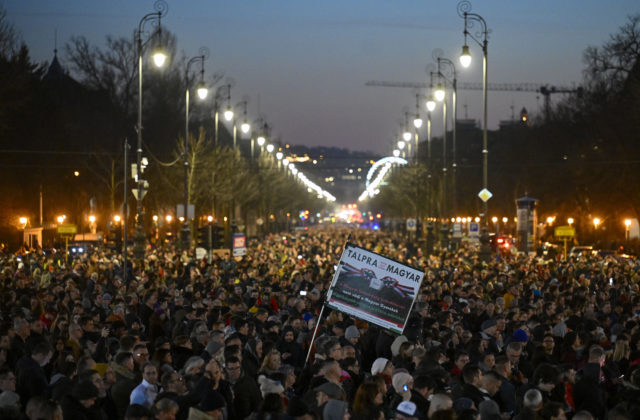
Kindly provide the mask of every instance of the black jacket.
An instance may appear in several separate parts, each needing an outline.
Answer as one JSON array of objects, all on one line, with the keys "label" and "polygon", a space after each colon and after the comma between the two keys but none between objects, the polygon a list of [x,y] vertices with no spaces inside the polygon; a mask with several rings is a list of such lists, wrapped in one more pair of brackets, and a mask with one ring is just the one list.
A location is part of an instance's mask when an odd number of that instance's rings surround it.
[{"label": "black jacket", "polygon": [[34,396],[49,396],[48,382],[43,368],[30,356],[25,356],[20,359],[16,365],[15,374],[16,372],[16,392],[20,395],[22,406],[25,407],[30,398]]},{"label": "black jacket", "polygon": [[583,369],[583,375],[581,379],[576,382],[573,391],[573,395],[576,408],[576,411],[584,410],[588,411],[597,419],[604,419],[606,412],[606,402],[605,393],[600,384],[600,365],[597,363],[587,363]]},{"label": "black jacket", "polygon": [[260,389],[255,380],[247,375],[243,374],[233,386],[233,390],[234,398],[233,402],[235,418],[238,420],[242,420],[249,416],[253,411],[258,411],[262,398]]}]

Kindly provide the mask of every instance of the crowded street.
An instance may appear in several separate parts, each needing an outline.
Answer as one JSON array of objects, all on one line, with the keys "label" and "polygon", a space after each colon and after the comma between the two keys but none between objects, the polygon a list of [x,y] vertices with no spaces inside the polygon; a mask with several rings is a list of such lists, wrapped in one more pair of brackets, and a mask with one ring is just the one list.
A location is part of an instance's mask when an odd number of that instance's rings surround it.
[{"label": "crowded street", "polygon": [[[355,228],[336,228],[277,234],[250,242],[244,258],[219,257],[196,259],[193,250],[181,252],[170,246],[148,248],[142,265],[130,258],[126,269],[119,254],[100,247],[65,259],[63,254],[45,255],[37,251],[2,255],[2,330],[0,354],[1,418],[112,419],[124,418],[193,419],[355,419],[414,418],[418,419],[565,418],[613,418],[610,413],[622,413],[631,419],[640,417],[640,339],[638,286],[640,261],[632,258],[588,256],[566,260],[519,255],[495,256],[488,264],[480,262],[475,247],[465,243],[457,250],[424,256],[400,235]],[[334,310],[321,311],[348,234],[352,244],[419,269],[426,273],[404,330],[400,335]]]}]

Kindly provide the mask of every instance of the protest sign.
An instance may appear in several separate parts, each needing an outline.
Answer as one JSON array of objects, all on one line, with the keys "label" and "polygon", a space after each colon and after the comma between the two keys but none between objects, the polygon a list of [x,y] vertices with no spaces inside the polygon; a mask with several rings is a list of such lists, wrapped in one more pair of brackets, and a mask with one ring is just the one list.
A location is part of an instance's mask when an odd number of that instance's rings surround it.
[{"label": "protest sign", "polygon": [[367,321],[400,334],[402,333],[423,279],[423,272],[396,261],[347,243],[332,282],[327,298],[327,306],[353,316]]}]

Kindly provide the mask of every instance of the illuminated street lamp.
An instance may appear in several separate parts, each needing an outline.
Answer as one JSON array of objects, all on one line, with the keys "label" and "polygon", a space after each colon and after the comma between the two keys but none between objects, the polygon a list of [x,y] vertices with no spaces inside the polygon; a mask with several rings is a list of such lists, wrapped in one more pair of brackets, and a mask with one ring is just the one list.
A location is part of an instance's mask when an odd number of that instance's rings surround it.
[{"label": "illuminated street lamp", "polygon": [[187,87],[185,91],[185,140],[183,157],[184,169],[184,223],[182,230],[183,249],[188,249],[190,245],[190,229],[188,221],[189,189],[188,183],[189,175],[189,161],[188,157],[189,143],[189,73],[190,67],[193,63],[200,62],[200,81],[197,88],[198,97],[203,100],[208,96],[208,89],[204,82],[204,63],[209,54],[209,50],[205,47],[201,47],[199,51],[200,55],[191,58],[187,63],[185,71],[185,79]]},{"label": "illuminated street lamp", "polygon": [[273,144],[268,144],[266,147],[266,149],[268,153],[272,153],[274,151],[275,147]]},{"label": "illuminated street lamp", "polygon": [[[139,22],[138,29],[136,33],[138,64],[138,105],[137,136],[137,219],[136,227],[134,254],[139,261],[144,255],[145,236],[143,232],[143,211],[142,205],[144,180],[142,178],[142,131],[143,127],[142,122],[142,81],[143,59],[143,48],[156,34],[161,40],[161,19],[166,13],[168,8],[166,2],[158,0],[154,3],[155,12],[146,14]],[[144,24],[151,21],[157,21],[157,30],[153,32],[147,41],[143,42]],[[157,48],[153,54],[153,58],[154,64],[158,67],[164,66],[166,59],[166,54]]]},{"label": "illuminated street lamp", "polygon": [[171,223],[173,219],[174,218],[170,215],[167,215],[165,218],[165,219],[167,223]]},{"label": "illuminated street lamp", "polygon": [[436,106],[436,102],[432,94],[430,94],[427,99],[426,103],[426,107],[429,112],[433,112],[435,110]]},{"label": "illuminated street lamp", "polygon": [[[482,48],[483,54],[483,146],[482,150],[483,160],[483,190],[488,190],[488,139],[487,114],[488,110],[487,105],[487,70],[488,36],[489,33],[486,22],[483,17],[475,13],[470,13],[471,5],[467,0],[459,1],[457,8],[459,16],[464,19],[464,43],[460,60],[463,67],[467,68],[471,62],[471,56],[467,42],[468,38],[472,39]],[[488,213],[488,200],[483,200],[483,228],[481,238],[481,247],[480,254],[483,261],[488,261],[490,257],[489,239],[486,224]],[[478,39],[467,30],[475,23],[479,23],[481,27],[479,33],[482,39]]]},{"label": "illuminated street lamp", "polygon": [[555,219],[555,217],[553,216],[548,216],[546,220],[546,221],[548,225],[552,225],[554,223]]},{"label": "illuminated street lamp", "polygon": [[113,219],[115,223],[119,223],[121,222],[121,218],[120,215],[115,215],[113,218]]},{"label": "illuminated street lamp", "polygon": [[19,217],[19,222],[22,226],[23,230],[25,228],[28,223],[28,218],[26,217]]},{"label": "illuminated street lamp", "polygon": [[444,100],[445,96],[445,92],[443,84],[440,82],[439,82],[436,87],[435,91],[434,92],[435,99],[439,102],[441,102]]},{"label": "illuminated street lamp", "polygon": [[66,215],[59,215],[61,216],[57,216],[57,220],[58,224],[60,224],[64,223],[65,218],[66,220]]},{"label": "illuminated street lamp", "polygon": [[567,223],[571,226],[574,222],[574,218],[570,217],[567,219]]},{"label": "illuminated street lamp", "polygon": [[[451,103],[453,110],[452,144],[452,161],[451,165],[452,169],[451,178],[451,190],[453,191],[452,198],[454,215],[457,211],[457,198],[455,193],[457,189],[456,182],[456,174],[457,170],[456,157],[457,133],[457,72],[456,67],[453,61],[444,57],[437,57],[437,67],[439,76],[451,85]],[[445,76],[441,69],[441,65],[447,65],[451,71],[452,78],[450,79]],[[446,134],[446,119],[445,121],[445,136]],[[440,51],[436,50],[435,54],[439,54]],[[444,89],[441,92],[446,93]]]},{"label": "illuminated street lamp", "polygon": [[90,215],[88,218],[89,222],[93,224],[94,222],[95,224],[96,219],[97,218],[93,215]]},{"label": "illuminated street lamp", "polygon": [[276,155],[277,160],[282,160],[283,156],[284,156],[282,152],[277,152]]},{"label": "illuminated street lamp", "polygon": [[400,155],[400,150],[396,149],[394,149],[393,152],[393,156],[395,157],[399,157]]},{"label": "illuminated street lamp", "polygon": [[625,237],[628,242],[630,235],[630,231],[631,221],[630,219],[626,219],[624,220],[625,228]]},{"label": "illuminated street lamp", "polygon": [[601,222],[601,221],[598,217],[594,217],[593,220],[594,228],[597,229],[599,225]]}]

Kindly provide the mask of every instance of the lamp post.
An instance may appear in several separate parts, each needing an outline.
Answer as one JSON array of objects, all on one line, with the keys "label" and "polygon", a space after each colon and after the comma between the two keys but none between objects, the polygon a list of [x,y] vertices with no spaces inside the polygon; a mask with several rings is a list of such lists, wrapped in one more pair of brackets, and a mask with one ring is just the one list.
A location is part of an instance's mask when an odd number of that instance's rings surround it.
[{"label": "lamp post", "polygon": [[[145,236],[143,230],[143,215],[142,200],[145,194],[144,187],[145,182],[142,178],[142,83],[143,58],[143,47],[157,34],[159,37],[161,33],[161,19],[166,13],[168,9],[167,3],[162,0],[157,0],[154,4],[155,12],[146,14],[139,22],[138,29],[136,33],[138,64],[138,110],[137,133],[137,162],[136,166],[137,198],[137,214],[134,252],[134,256],[140,260],[144,257]],[[142,39],[145,23],[154,21],[157,22],[157,29],[144,43]],[[163,66],[166,60],[166,55],[159,50],[156,50],[153,55],[154,64],[158,67]]]},{"label": "lamp post", "polygon": [[217,147],[219,139],[219,107],[218,100],[221,95],[226,91],[226,98],[227,106],[223,114],[224,114],[225,120],[230,121],[233,119],[233,111],[230,105],[230,100],[231,82],[221,86],[217,89],[215,97],[214,128],[214,143]]},{"label": "lamp post", "polygon": [[189,195],[189,161],[188,157],[189,143],[189,108],[190,98],[189,73],[190,67],[193,63],[200,62],[201,66],[200,71],[200,80],[197,86],[197,95],[200,100],[205,100],[208,94],[208,89],[204,82],[204,61],[209,55],[209,50],[205,47],[201,47],[199,51],[200,55],[191,58],[187,63],[185,71],[185,81],[186,85],[185,94],[185,140],[183,157],[184,163],[184,219],[182,229],[182,233],[183,249],[187,250],[190,246],[190,230],[188,213]]},{"label": "lamp post", "polygon": [[438,63],[438,71],[431,74],[438,76],[438,82],[434,94],[435,99],[439,102],[442,102],[443,130],[442,175],[442,198],[441,213],[443,217],[443,221],[441,227],[441,246],[443,249],[448,248],[448,229],[447,222],[448,218],[447,213],[447,165],[446,161],[447,155],[446,151],[447,129],[447,105],[445,88],[443,83],[444,77],[440,71],[439,62]]},{"label": "lamp post", "polygon": [[[431,115],[436,106],[435,100],[430,92],[426,102],[427,114],[427,188],[428,192],[427,211],[427,219],[431,218],[432,189],[431,184],[431,144],[432,136],[431,127],[432,129]],[[433,225],[430,219],[427,226],[427,251],[430,255],[433,250],[434,237],[433,232]]]},{"label": "lamp post", "polygon": [[423,124],[423,120],[420,116],[420,94],[416,92],[416,112],[415,117],[413,121],[413,124],[415,128],[415,149],[414,153],[415,157],[415,161],[418,162],[419,156],[418,157],[419,135],[419,131]]},{"label": "lamp post", "polygon": [[[476,42],[482,48],[483,54],[483,148],[482,152],[483,158],[483,192],[486,199],[483,198],[482,231],[480,240],[481,244],[480,252],[480,256],[483,261],[488,262],[491,251],[489,244],[489,240],[487,224],[488,212],[488,200],[491,196],[488,193],[488,143],[487,120],[487,76],[488,30],[486,22],[481,16],[475,13],[470,13],[471,5],[469,1],[465,0],[458,3],[457,8],[459,16],[464,19],[464,43],[460,60],[463,67],[467,68],[471,62],[471,57],[467,41],[467,37]],[[474,23],[479,23],[481,27],[479,32],[475,36],[470,33],[468,29],[473,27]]]},{"label": "lamp post", "polygon": [[[457,74],[455,65],[452,60],[442,57],[437,57],[438,68],[438,72],[441,76],[443,78],[451,84],[452,90],[453,125],[452,132],[452,172],[451,176],[452,180],[452,189],[453,213],[457,214],[456,183],[456,143],[457,107]],[[450,66],[453,78],[450,80],[446,78],[440,69],[441,63]]]},{"label": "lamp post", "polygon": [[629,241],[630,237],[630,231],[631,221],[630,219],[626,219],[624,220],[625,228],[625,240],[628,241]]}]

